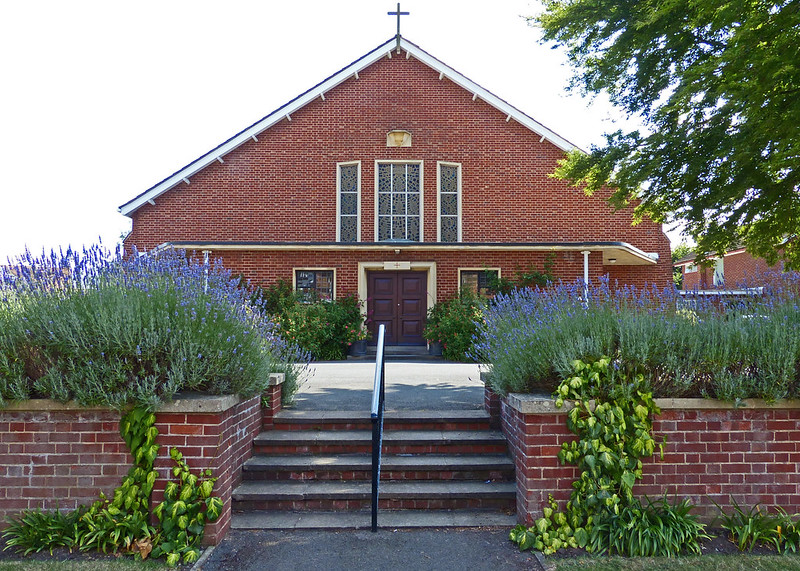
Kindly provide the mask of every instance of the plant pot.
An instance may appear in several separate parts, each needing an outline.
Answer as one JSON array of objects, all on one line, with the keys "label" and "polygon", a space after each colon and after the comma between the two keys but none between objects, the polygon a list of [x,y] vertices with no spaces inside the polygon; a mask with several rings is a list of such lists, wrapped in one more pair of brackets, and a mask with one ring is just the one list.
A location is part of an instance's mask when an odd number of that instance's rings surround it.
[{"label": "plant pot", "polygon": [[442,356],[442,346],[440,342],[430,341],[429,344],[429,355],[434,356]]},{"label": "plant pot", "polygon": [[349,356],[361,357],[366,355],[367,349],[367,345],[366,340],[357,340],[350,345],[349,350]]}]

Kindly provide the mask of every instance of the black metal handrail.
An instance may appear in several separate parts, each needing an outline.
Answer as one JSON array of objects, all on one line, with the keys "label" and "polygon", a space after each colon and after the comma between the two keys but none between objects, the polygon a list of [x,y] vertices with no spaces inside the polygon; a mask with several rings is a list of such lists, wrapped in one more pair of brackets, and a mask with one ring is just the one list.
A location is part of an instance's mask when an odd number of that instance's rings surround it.
[{"label": "black metal handrail", "polygon": [[380,477],[384,411],[385,405],[385,386],[384,353],[385,325],[381,324],[378,331],[374,384],[371,412],[372,432],[372,519],[371,529],[375,533],[377,529],[378,500]]}]

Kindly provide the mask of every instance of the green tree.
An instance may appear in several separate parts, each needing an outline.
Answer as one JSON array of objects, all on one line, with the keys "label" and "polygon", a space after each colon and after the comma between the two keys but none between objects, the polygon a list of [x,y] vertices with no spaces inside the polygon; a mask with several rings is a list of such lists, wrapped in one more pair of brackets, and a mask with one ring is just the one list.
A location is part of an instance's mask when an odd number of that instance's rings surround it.
[{"label": "green tree", "polygon": [[564,47],[575,70],[572,87],[590,94],[606,92],[613,103],[643,123],[643,130],[607,134],[605,143],[587,153],[572,153],[555,174],[584,186],[589,194],[608,184],[615,189],[611,202],[616,206],[635,204],[636,220],[646,215],[659,222],[683,221],[696,242],[698,258],[724,251],[736,243],[744,244],[751,253],[773,262],[782,254],[790,267],[800,268],[800,87],[800,5],[797,0],[674,0],[663,2],[636,0],[545,0],[545,12],[532,19],[543,28],[543,39]]},{"label": "green tree", "polygon": [[[693,247],[683,241],[673,248],[671,252],[671,257],[673,265],[679,260],[693,253]],[[681,268],[673,268],[673,280],[676,287],[681,289],[683,277],[683,272]]]}]

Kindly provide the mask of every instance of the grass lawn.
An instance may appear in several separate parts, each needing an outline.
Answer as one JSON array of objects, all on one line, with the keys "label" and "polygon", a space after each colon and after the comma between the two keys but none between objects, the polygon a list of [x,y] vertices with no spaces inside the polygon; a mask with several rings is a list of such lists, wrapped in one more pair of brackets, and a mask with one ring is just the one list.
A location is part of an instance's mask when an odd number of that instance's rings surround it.
[{"label": "grass lawn", "polygon": [[548,569],[563,571],[591,570],[596,571],[662,571],[681,569],[696,571],[800,571],[800,555],[737,555],[708,555],[668,559],[667,558],[584,557],[571,559],[547,559]]},{"label": "grass lawn", "polygon": [[60,561],[47,560],[37,561],[30,560],[20,561],[0,561],[0,571],[110,571],[160,571],[170,569],[161,561],[136,561],[129,558],[121,558],[119,559],[106,559],[90,561],[86,560]]}]

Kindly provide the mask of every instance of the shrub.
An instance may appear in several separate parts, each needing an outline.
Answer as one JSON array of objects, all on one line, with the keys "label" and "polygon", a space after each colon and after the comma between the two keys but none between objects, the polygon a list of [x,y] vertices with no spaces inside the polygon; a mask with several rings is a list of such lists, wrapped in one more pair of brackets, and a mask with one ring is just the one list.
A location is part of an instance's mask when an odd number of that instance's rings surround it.
[{"label": "shrub", "polygon": [[311,303],[296,302],[285,307],[276,318],[280,322],[282,335],[288,340],[309,352],[316,360],[336,360],[346,358],[348,348],[354,341],[365,338],[364,321],[357,296],[350,295],[331,301],[318,301]]},{"label": "shrub", "polygon": [[496,273],[490,273],[488,283],[489,292],[494,295],[499,293],[507,295],[516,289],[538,287],[543,287],[551,284],[554,280],[553,269],[556,257],[555,253],[550,252],[545,257],[542,270],[538,270],[531,264],[524,270],[517,268],[515,279],[510,279],[505,277],[501,277]]},{"label": "shrub", "polygon": [[268,313],[279,326],[279,333],[289,342],[295,344],[308,353],[316,360],[337,360],[346,358],[349,346],[355,341],[367,339],[368,335],[360,302],[354,293],[334,300],[309,299],[308,295],[300,295],[293,288],[291,283],[285,280],[280,280],[266,287],[256,287],[251,297],[253,303]]},{"label": "shrub", "polygon": [[288,280],[280,279],[277,282],[266,287],[256,287],[251,298],[255,304],[259,306],[270,315],[274,316],[278,316],[283,314],[294,306],[301,298],[294,289],[292,285]]},{"label": "shrub", "polygon": [[156,255],[123,257],[119,250],[113,255],[98,245],[82,252],[71,251],[34,258],[28,255],[0,273],[0,407],[7,401],[41,397],[64,401],[73,399],[84,405],[107,405],[118,409],[131,402],[151,410],[180,391],[190,390],[213,394],[238,394],[247,398],[264,390],[270,372],[286,372],[285,400],[295,391],[303,354],[280,338],[268,316],[248,303],[246,294],[218,263],[208,267],[186,257],[183,252],[163,251]]},{"label": "shrub", "polygon": [[460,361],[469,361],[474,338],[478,331],[482,319],[482,315],[486,302],[470,294],[463,294],[459,297],[438,303],[429,310],[423,335],[428,341],[441,343],[443,350],[443,355],[446,359]]},{"label": "shrub", "polygon": [[800,281],[796,273],[775,278],[763,294],[720,305],[698,298],[692,309],[683,309],[685,303],[671,286],[665,290],[626,288],[612,290],[606,282],[590,288],[587,297],[580,283],[540,289],[517,289],[506,295],[498,295],[483,313],[485,323],[473,350],[473,358],[492,365],[489,381],[493,389],[501,395],[511,392],[553,391],[561,378],[569,374],[570,364],[575,359],[590,360],[610,354],[619,367],[630,373],[643,373],[648,388],[657,396],[705,396],[729,400],[752,398],[777,399],[800,395],[800,308],[797,303]]}]

